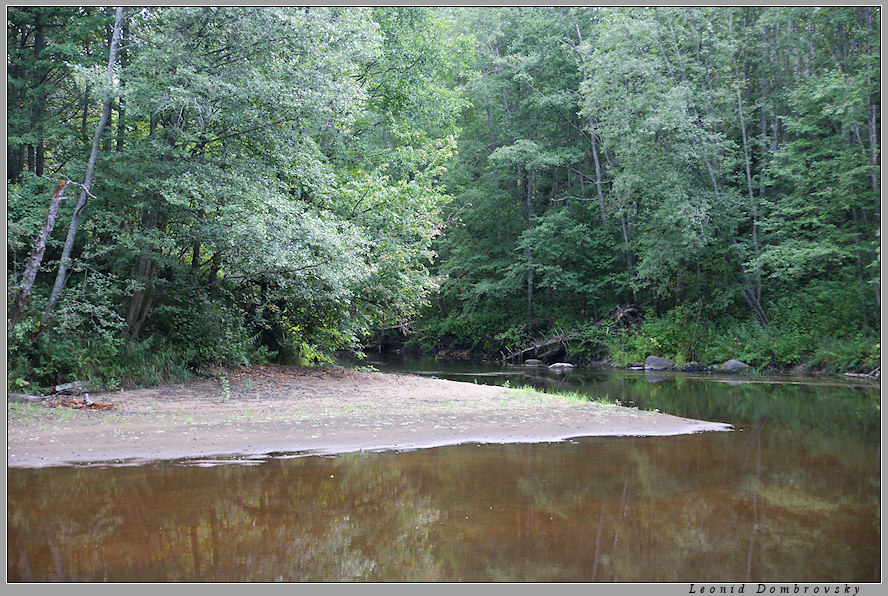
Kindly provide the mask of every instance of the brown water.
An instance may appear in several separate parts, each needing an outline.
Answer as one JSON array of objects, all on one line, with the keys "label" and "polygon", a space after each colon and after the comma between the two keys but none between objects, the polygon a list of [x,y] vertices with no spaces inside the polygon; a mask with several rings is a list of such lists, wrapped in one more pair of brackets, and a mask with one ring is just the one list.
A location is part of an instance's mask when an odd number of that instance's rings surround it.
[{"label": "brown water", "polygon": [[[735,432],[647,438],[619,437],[587,438],[561,443],[506,445],[463,445],[403,452],[353,453],[330,457],[277,455],[254,459],[164,462],[138,466],[8,469],[8,581],[420,581],[789,582],[793,581],[880,582],[880,454],[878,388],[757,383],[744,385],[669,379],[654,384],[639,376],[605,375],[597,384],[579,374],[575,385],[613,391],[677,408],[708,398],[732,417],[756,419]],[[814,428],[803,415],[801,425],[785,423],[807,410],[833,417]],[[779,402],[790,412],[781,419]]]}]

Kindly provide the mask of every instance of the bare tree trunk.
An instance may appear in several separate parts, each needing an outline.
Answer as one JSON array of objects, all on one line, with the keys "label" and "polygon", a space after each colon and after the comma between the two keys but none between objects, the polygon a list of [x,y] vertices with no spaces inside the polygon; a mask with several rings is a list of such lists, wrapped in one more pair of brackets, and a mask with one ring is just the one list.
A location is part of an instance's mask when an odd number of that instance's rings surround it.
[{"label": "bare tree trunk", "polygon": [[8,332],[12,332],[23,316],[25,307],[30,299],[31,291],[45,252],[47,240],[53,229],[59,213],[63,193],[68,181],[60,180],[57,184],[50,202],[45,222],[35,242],[31,258],[23,276],[22,282],[12,306],[8,322]]},{"label": "bare tree trunk", "polygon": [[103,106],[101,118],[94,135],[92,149],[88,162],[83,187],[73,213],[54,285],[42,319],[43,325],[47,322],[57,302],[62,289],[65,283],[70,260],[70,256],[79,225],[80,216],[89,196],[97,157],[103,133],[110,118],[111,105],[112,101],[113,75],[120,35],[123,12],[123,7],[116,7],[115,19],[110,47]]}]

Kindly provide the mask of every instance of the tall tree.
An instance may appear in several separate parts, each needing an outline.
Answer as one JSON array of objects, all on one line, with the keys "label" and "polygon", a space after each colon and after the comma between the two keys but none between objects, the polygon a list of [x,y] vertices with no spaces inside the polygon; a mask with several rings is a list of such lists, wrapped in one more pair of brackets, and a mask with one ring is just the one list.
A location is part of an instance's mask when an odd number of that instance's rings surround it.
[{"label": "tall tree", "polygon": [[102,95],[103,96],[102,113],[93,138],[92,148],[86,166],[86,172],[79,197],[72,216],[64,246],[55,282],[50,293],[49,299],[41,322],[46,324],[54,308],[67,276],[71,253],[79,226],[81,214],[90,195],[101,140],[110,118],[111,106],[113,99],[114,75],[116,64],[118,48],[123,20],[123,7],[117,7],[115,11],[114,23],[109,44],[109,55]]}]

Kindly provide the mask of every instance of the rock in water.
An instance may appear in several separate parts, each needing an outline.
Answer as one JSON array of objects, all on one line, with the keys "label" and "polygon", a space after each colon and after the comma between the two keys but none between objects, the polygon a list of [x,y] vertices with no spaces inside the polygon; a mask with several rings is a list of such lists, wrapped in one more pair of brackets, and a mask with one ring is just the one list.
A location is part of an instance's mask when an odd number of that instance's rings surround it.
[{"label": "rock in water", "polygon": [[574,365],[569,363],[555,363],[547,367],[554,372],[564,372],[570,369],[574,368]]},{"label": "rock in water", "polygon": [[676,364],[674,361],[664,358],[654,356],[650,356],[645,360],[644,369],[647,370],[664,370],[674,368]]},{"label": "rock in water", "polygon": [[544,365],[544,361],[537,359],[528,359],[523,363],[527,366],[540,366]]},{"label": "rock in water", "polygon": [[718,366],[717,370],[723,372],[731,372],[739,370],[747,369],[751,368],[751,366],[741,361],[733,359],[731,359]]}]

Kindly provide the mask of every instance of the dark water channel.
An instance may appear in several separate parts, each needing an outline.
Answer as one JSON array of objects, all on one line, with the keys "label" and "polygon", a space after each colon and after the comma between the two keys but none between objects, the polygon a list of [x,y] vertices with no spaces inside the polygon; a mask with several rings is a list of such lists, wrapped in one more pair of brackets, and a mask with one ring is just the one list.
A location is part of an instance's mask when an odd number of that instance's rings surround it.
[{"label": "dark water channel", "polygon": [[400,369],[483,383],[530,384],[608,396],[643,408],[735,424],[737,431],[670,437],[601,437],[546,444],[465,445],[401,452],[353,453],[327,457],[293,454],[212,461],[190,460],[135,466],[85,466],[39,469],[8,469],[7,581],[339,581],[880,582],[880,389],[841,380],[670,375],[650,378],[642,373],[575,370],[564,376],[494,365],[391,361],[377,366],[382,370]]}]

